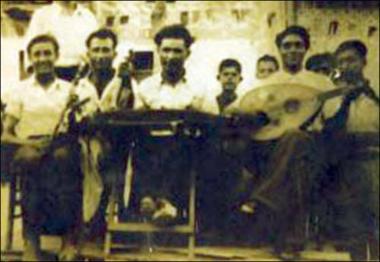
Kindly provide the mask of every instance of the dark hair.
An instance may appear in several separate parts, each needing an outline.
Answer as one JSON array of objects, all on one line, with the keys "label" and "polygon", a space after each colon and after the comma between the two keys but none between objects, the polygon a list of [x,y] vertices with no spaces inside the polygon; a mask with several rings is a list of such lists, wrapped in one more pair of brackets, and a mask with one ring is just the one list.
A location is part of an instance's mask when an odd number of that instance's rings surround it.
[{"label": "dark hair", "polygon": [[59,46],[58,42],[54,36],[48,34],[44,34],[42,35],[38,35],[31,39],[27,46],[27,51],[29,55],[33,46],[39,43],[42,43],[49,42],[53,44],[56,54],[59,54]]},{"label": "dark hair", "polygon": [[335,56],[340,53],[347,50],[352,49],[356,50],[357,53],[363,58],[365,58],[367,54],[368,51],[366,46],[362,41],[355,39],[353,40],[351,40],[345,41],[339,45],[335,52]]},{"label": "dark hair", "polygon": [[112,40],[114,49],[117,46],[118,42],[118,38],[116,34],[111,30],[106,28],[102,28],[94,32],[89,35],[86,41],[86,46],[89,47],[90,47],[91,42],[94,38],[105,39],[109,38]]},{"label": "dark hair", "polygon": [[299,35],[303,40],[305,45],[306,49],[309,49],[310,43],[310,36],[307,30],[303,27],[294,25],[294,26],[287,27],[286,29],[278,34],[277,33],[276,39],[275,41],[278,48],[280,47],[283,40],[286,36],[293,34]]},{"label": "dark hair", "polygon": [[328,64],[332,69],[335,65],[334,56],[330,53],[320,53],[322,54],[317,54],[309,57],[306,63],[306,69],[309,70],[313,70],[314,68],[319,66],[324,63],[328,63]]},{"label": "dark hair", "polygon": [[164,38],[168,38],[183,39],[185,42],[185,46],[188,48],[192,45],[195,39],[193,38],[187,28],[182,25],[171,25],[163,28],[155,35],[154,40],[157,46],[161,45],[162,41]]},{"label": "dark hair", "polygon": [[229,67],[235,67],[238,71],[240,74],[242,71],[242,67],[241,65],[237,60],[233,59],[226,59],[222,60],[222,61],[219,66],[219,72],[221,72],[224,68]]},{"label": "dark hair", "polygon": [[267,61],[272,62],[275,64],[277,70],[278,68],[279,70],[279,64],[276,58],[277,57],[275,57],[271,55],[267,55],[267,54],[262,56],[257,60],[257,64],[258,64],[263,61]]}]

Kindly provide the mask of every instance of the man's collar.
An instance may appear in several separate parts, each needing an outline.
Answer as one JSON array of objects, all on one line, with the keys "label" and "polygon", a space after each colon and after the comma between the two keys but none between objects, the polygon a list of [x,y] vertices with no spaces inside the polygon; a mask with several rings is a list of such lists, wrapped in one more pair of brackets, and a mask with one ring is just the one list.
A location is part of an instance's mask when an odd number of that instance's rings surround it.
[{"label": "man's collar", "polygon": [[183,84],[187,83],[186,72],[186,70],[184,69],[181,77],[178,82],[173,85],[174,84],[167,82],[169,81],[165,81],[163,76],[163,72],[161,72],[160,77],[161,81],[160,79],[160,84],[162,85],[167,84],[171,86],[177,86],[179,84]]},{"label": "man's collar", "polygon": [[[72,15],[81,15],[83,10],[81,5],[78,3],[76,3],[76,8],[72,13]],[[60,15],[66,14],[68,13],[64,12],[64,8],[59,4],[57,3],[53,3],[57,9]]]},{"label": "man's collar", "polygon": [[34,87],[32,88],[37,88],[41,89],[46,90],[58,89],[58,91],[61,87],[59,79],[55,76],[53,81],[50,85],[50,86],[46,88],[41,85],[38,81],[35,75],[32,75],[29,80],[30,86]]}]

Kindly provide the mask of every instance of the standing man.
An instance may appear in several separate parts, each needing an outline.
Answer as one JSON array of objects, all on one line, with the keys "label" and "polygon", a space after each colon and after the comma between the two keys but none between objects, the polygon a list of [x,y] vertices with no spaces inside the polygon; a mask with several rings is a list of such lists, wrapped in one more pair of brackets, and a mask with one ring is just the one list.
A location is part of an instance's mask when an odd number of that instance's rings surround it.
[{"label": "standing man", "polygon": [[256,65],[256,78],[259,79],[264,79],[268,77],[273,73],[277,72],[279,69],[279,65],[277,60],[274,56],[268,55],[264,55],[259,58]]},{"label": "standing man", "polygon": [[366,242],[370,242],[371,259],[379,259],[379,134],[380,126],[379,99],[370,85],[370,81],[366,79],[363,72],[367,62],[367,48],[363,42],[355,39],[346,41],[340,44],[335,52],[336,64],[341,76],[337,81],[337,85],[344,88],[360,88],[350,92],[344,97],[328,101],[324,109],[325,114],[328,118],[326,122],[326,148],[329,156],[335,156],[329,158],[329,164],[336,168],[335,179],[329,179],[329,187],[322,186],[321,196],[327,199],[335,215],[332,220],[334,229],[332,236],[344,241],[354,261],[366,260]]},{"label": "standing man", "polygon": [[1,138],[1,143],[15,145],[17,149],[14,157],[13,172],[17,172],[21,177],[21,199],[23,226],[24,248],[23,261],[37,261],[41,260],[40,247],[40,235],[46,233],[58,233],[63,234],[63,245],[59,256],[59,260],[74,260],[77,253],[76,247],[81,219],[81,174],[79,166],[79,151],[76,138],[66,133],[63,115],[70,104],[71,85],[67,82],[57,79],[54,69],[55,64],[59,57],[59,46],[56,39],[48,35],[40,35],[32,39],[27,48],[29,58],[34,70],[33,76],[21,83],[14,93],[14,97],[8,103],[6,111],[7,117],[4,124],[4,131]]},{"label": "standing man", "polygon": [[217,78],[220,83],[222,88],[222,92],[216,98],[218,105],[220,113],[224,114],[223,113],[230,108],[236,107],[239,100],[236,90],[243,79],[241,75],[242,71],[241,64],[237,60],[231,59],[225,59],[220,63],[219,68],[219,72]]},{"label": "standing man", "polygon": [[56,66],[57,77],[69,81],[73,80],[76,75],[78,68],[81,63],[81,57],[85,52],[85,42],[88,35],[92,32],[98,29],[98,23],[95,17],[91,12],[76,1],[55,1],[50,5],[37,10],[33,15],[26,35],[26,42],[37,35],[44,34],[51,34],[58,40],[61,48],[61,54]]},{"label": "standing man", "polygon": [[[188,151],[183,148],[180,141],[174,136],[166,138],[149,137],[140,142],[137,148],[137,155],[135,163],[136,168],[134,189],[136,193],[140,214],[147,216],[157,223],[171,223],[186,214],[184,204],[187,202],[184,197],[188,191],[187,181],[189,176],[188,171]],[[161,67],[161,72],[143,81],[136,91],[135,98],[135,109],[140,110],[188,110],[209,111],[204,106],[203,96],[194,88],[201,83],[186,76],[185,63],[190,54],[190,48],[194,41],[189,31],[183,25],[173,25],[162,28],[156,35],[154,39],[160,59]],[[218,112],[215,108],[213,112]]]},{"label": "standing man", "polygon": [[[242,211],[255,214],[254,219],[258,229],[268,228],[260,234],[270,238],[262,241],[273,241],[275,252],[282,256],[287,251],[291,251],[296,256],[305,243],[305,227],[308,215],[312,182],[321,170],[321,159],[315,139],[310,132],[297,129],[288,131],[280,137],[265,141],[253,141],[251,146],[245,154],[253,156],[248,168],[255,176],[255,187],[247,204],[242,206]],[[273,74],[266,79],[258,82],[257,86],[265,91],[266,86],[283,84],[285,88],[292,89],[291,84],[299,84],[323,91],[332,89],[333,85],[328,78],[303,70],[303,61],[310,44],[310,36],[305,28],[298,26],[290,26],[276,36],[276,44],[281,56],[282,70]],[[267,94],[275,99],[277,94]]]}]

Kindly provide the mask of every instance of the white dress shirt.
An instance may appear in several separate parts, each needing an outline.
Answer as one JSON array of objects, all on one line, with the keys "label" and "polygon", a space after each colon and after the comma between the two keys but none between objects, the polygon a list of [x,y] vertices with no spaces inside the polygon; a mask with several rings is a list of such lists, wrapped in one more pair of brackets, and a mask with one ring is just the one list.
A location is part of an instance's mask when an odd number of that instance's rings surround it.
[{"label": "white dress shirt", "polygon": [[135,103],[134,108],[137,109],[165,110],[169,109],[178,110],[184,110],[190,108],[204,112],[218,114],[218,109],[215,103],[206,101],[205,95],[206,89],[204,88],[199,88],[200,82],[194,80],[183,78],[174,86],[164,82],[162,78],[161,74],[156,74],[143,81],[135,91]]}]

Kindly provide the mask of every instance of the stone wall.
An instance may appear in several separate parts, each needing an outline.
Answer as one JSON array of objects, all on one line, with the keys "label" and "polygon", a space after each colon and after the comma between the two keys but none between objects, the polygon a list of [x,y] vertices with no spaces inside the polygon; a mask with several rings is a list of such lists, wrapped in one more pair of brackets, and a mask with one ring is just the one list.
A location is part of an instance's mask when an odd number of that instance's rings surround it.
[{"label": "stone wall", "polygon": [[379,92],[379,9],[374,6],[369,8],[364,7],[346,6],[342,5],[338,7],[318,7],[309,3],[302,3],[297,5],[297,23],[306,27],[311,32],[311,47],[309,55],[322,52],[333,52],[340,43],[349,39],[359,39],[367,45],[368,49],[368,62],[365,73],[369,78],[376,91]]},{"label": "stone wall", "polygon": [[[308,56],[321,52],[333,51],[341,41],[352,38],[358,38],[364,41],[369,47],[369,59],[366,72],[377,91],[379,86],[379,13],[378,9],[345,7],[327,8],[319,8],[315,5],[299,1],[295,3],[282,1],[176,1],[172,3],[165,1],[130,1],[126,2],[108,1],[86,1],[86,5],[95,13],[101,25],[108,26],[114,29],[120,37],[119,59],[123,58],[131,48],[139,50],[155,50],[152,37],[157,30],[166,24],[185,23],[197,39],[188,66],[203,74],[206,82],[210,85],[215,85],[216,68],[221,60],[228,57],[236,58],[243,63],[243,86],[250,87],[253,77],[257,58],[264,54],[270,54],[278,56],[276,47],[274,43],[275,36],[290,21],[295,17],[296,21],[310,30],[312,44]],[[2,33],[11,30],[12,21],[8,21],[2,15]],[[7,53],[2,59],[2,75],[7,62],[4,57],[10,57],[10,51],[4,49],[12,44],[2,47],[2,54]],[[18,66],[13,65],[18,59],[10,59],[13,69],[6,69],[8,78],[12,78],[9,73],[18,71]],[[158,60],[156,56],[156,64],[158,69]]]}]

